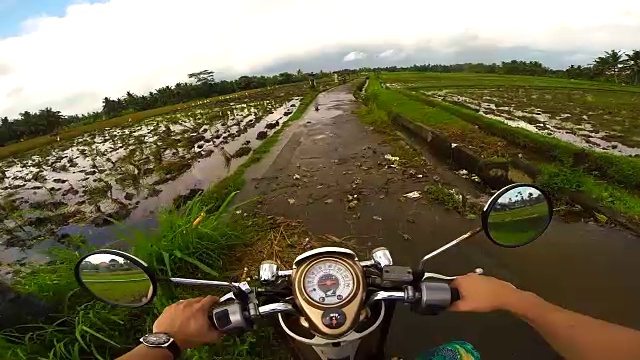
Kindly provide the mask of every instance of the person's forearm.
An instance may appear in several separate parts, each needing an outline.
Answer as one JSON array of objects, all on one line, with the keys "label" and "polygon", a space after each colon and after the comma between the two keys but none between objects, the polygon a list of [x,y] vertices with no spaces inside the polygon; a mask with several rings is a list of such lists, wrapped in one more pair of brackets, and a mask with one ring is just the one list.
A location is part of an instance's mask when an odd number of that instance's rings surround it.
[{"label": "person's forearm", "polygon": [[638,359],[640,355],[640,331],[609,323],[567,310],[547,302],[533,293],[525,292],[519,292],[515,299],[508,305],[508,310],[527,322],[539,332],[561,356],[567,359],[592,359],[596,360],[607,359],[625,360],[630,359]]},{"label": "person's forearm", "polygon": [[171,352],[166,349],[162,348],[153,348],[143,345],[139,345],[131,351],[120,357],[116,360],[173,360],[173,356]]}]

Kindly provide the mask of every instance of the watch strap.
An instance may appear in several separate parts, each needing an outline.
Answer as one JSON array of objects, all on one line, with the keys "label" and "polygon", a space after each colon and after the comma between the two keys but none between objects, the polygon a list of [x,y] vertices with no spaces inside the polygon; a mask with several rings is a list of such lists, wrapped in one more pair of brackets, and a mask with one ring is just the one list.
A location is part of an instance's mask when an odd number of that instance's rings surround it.
[{"label": "watch strap", "polygon": [[172,340],[165,348],[171,352],[173,356],[174,359],[178,359],[180,356],[182,351],[181,350],[179,346],[175,341],[176,340]]}]

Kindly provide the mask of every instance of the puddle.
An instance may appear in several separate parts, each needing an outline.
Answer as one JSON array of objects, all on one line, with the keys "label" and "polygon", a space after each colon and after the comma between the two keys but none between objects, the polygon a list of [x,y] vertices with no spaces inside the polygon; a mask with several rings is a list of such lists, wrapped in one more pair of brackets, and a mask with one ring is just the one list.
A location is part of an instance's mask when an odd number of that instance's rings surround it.
[{"label": "puddle", "polygon": [[626,146],[618,142],[604,140],[608,136],[617,136],[617,133],[605,131],[595,131],[592,124],[588,123],[588,115],[582,115],[583,122],[580,126],[563,120],[571,117],[571,114],[561,114],[555,118],[543,113],[541,109],[536,109],[532,112],[525,112],[517,110],[509,106],[498,107],[494,104],[477,100],[443,91],[424,91],[428,96],[456,105],[460,105],[474,110],[487,117],[498,120],[511,126],[525,129],[532,132],[554,137],[584,148],[626,156],[640,156],[640,148]]}]

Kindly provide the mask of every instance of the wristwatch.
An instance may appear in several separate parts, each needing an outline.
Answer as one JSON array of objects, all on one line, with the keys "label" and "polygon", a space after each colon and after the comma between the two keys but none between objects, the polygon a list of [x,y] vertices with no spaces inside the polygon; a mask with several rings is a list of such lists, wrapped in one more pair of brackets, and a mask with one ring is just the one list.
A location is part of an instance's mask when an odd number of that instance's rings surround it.
[{"label": "wristwatch", "polygon": [[181,353],[181,349],[178,345],[170,335],[166,333],[153,333],[143,336],[139,341],[146,346],[153,348],[164,348],[171,352],[174,358],[174,359],[178,359]]}]

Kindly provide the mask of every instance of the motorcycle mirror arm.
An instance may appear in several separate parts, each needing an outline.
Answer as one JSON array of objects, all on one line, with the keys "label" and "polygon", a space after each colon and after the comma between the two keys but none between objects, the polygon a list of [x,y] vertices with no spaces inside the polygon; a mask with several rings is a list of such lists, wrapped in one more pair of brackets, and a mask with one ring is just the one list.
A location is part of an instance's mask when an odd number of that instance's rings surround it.
[{"label": "motorcycle mirror arm", "polygon": [[479,227],[475,229],[470,231],[456,239],[428,254],[422,258],[419,264],[419,270],[424,272],[426,261],[429,259],[449,248],[475,235],[482,231],[484,227]]}]

